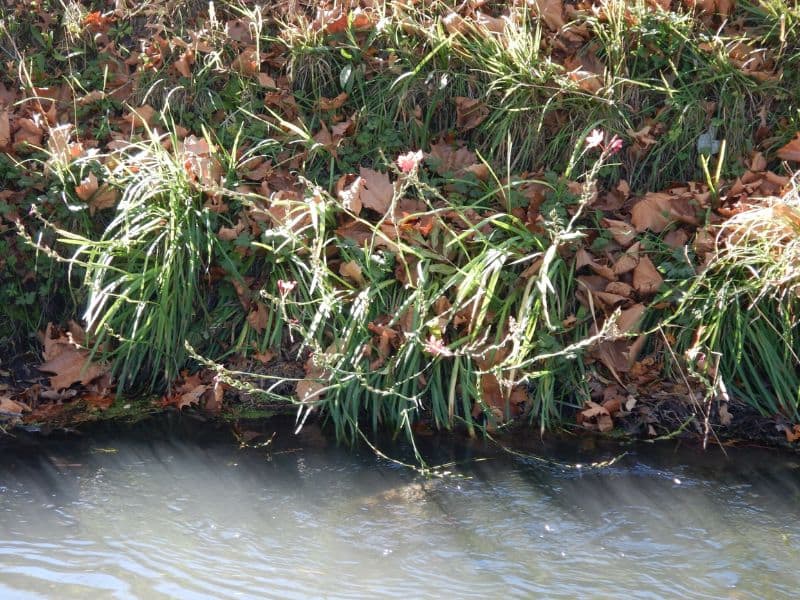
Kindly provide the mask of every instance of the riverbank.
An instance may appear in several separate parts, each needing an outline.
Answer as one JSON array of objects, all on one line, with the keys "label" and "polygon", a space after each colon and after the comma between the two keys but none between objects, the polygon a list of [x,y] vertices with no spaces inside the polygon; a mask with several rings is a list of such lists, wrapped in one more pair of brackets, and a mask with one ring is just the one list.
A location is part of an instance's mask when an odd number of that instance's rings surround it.
[{"label": "riverbank", "polygon": [[340,439],[356,439],[368,428],[411,436],[429,430],[458,428],[473,436],[522,424],[535,433],[560,427],[650,439],[674,435],[800,438],[798,243],[800,208],[795,169],[800,161],[800,11],[781,2],[664,2],[392,3],[380,6],[365,0],[345,5],[230,2],[111,8],[102,3],[11,3],[0,21],[0,50],[8,67],[0,82],[0,341],[0,409],[6,423],[55,424],[168,409],[231,415],[277,409],[297,412],[299,423],[320,412]]}]

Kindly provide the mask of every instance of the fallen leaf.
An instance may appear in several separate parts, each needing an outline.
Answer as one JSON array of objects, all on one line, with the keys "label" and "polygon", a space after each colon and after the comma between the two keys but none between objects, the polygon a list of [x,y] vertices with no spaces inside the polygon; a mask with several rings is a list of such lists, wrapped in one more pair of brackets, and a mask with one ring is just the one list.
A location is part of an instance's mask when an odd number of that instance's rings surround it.
[{"label": "fallen leaf", "polygon": [[783,160],[798,162],[800,162],[800,132],[798,132],[796,137],[777,151],[777,156]]},{"label": "fallen leaf", "polygon": [[587,401],[585,408],[578,413],[577,418],[577,423],[590,429],[596,429],[603,433],[613,429],[613,421],[609,412],[605,407],[592,401]]},{"label": "fallen leaf", "polygon": [[456,127],[465,132],[475,128],[487,118],[489,114],[489,109],[482,101],[461,96],[454,98],[456,106]]},{"label": "fallen leaf", "polygon": [[0,394],[0,413],[9,416],[18,416],[25,412],[29,412],[30,408],[26,405],[20,402],[13,400],[6,394]]},{"label": "fallen leaf", "polygon": [[455,175],[467,172],[473,172],[480,179],[482,178],[476,168],[485,166],[480,164],[475,154],[464,146],[455,147],[446,143],[431,144],[431,151],[426,156],[430,160],[432,168],[440,175]]},{"label": "fallen leaf", "polygon": [[54,374],[50,377],[50,386],[55,390],[60,390],[68,387],[75,383],[87,384],[97,377],[106,373],[109,368],[90,361],[88,350],[75,346],[66,348],[54,358],[43,363],[37,368],[41,371]]},{"label": "fallen leaf", "polygon": [[233,19],[225,23],[225,33],[231,40],[248,45],[253,43],[253,39],[251,29],[251,23],[243,19]]},{"label": "fallen leaf", "polygon": [[622,275],[631,271],[636,267],[639,261],[639,250],[640,244],[637,242],[629,247],[627,251],[620,256],[614,264],[612,268],[614,272],[617,276]]},{"label": "fallen leaf", "polygon": [[343,276],[348,278],[360,285],[364,284],[364,279],[361,268],[355,260],[341,263],[339,270],[339,273]]},{"label": "fallen leaf", "polygon": [[250,311],[246,319],[248,324],[249,324],[259,333],[263,333],[268,323],[268,315],[266,307],[262,303],[257,303],[256,308]]},{"label": "fallen leaf", "polygon": [[267,364],[273,360],[277,355],[276,353],[268,350],[263,353],[259,353],[257,352],[253,354],[253,358],[257,360],[263,364]]},{"label": "fallen leaf", "polygon": [[73,128],[73,124],[64,124],[49,129],[49,135],[47,143],[47,149],[49,156],[47,162],[48,165],[56,164],[63,167],[69,164],[73,159],[69,143]]},{"label": "fallen leaf", "polygon": [[786,438],[789,443],[793,443],[800,440],[800,424],[797,424],[790,428],[787,426],[783,429],[786,436]]},{"label": "fallen leaf", "polygon": [[351,174],[347,174],[340,177],[336,184],[336,188],[337,196],[340,200],[344,209],[351,212],[356,215],[360,214],[362,207],[361,194],[364,189],[364,179]]},{"label": "fallen leaf", "polygon": [[563,0],[533,0],[532,4],[540,18],[544,20],[549,29],[556,31],[560,30],[565,24],[563,16]]},{"label": "fallen leaf", "polygon": [[234,71],[246,77],[250,77],[257,76],[260,71],[261,65],[261,59],[256,47],[252,47],[244,50],[232,61],[230,68]]},{"label": "fallen leaf", "polygon": [[475,20],[481,28],[489,32],[500,34],[504,33],[508,21],[506,19],[499,17],[493,17],[480,11],[476,11]]},{"label": "fallen leaf", "polygon": [[36,147],[41,147],[43,139],[44,133],[43,129],[35,122],[31,119],[25,118],[16,119],[17,130],[14,135],[14,147],[23,146],[26,144]]},{"label": "fallen leaf", "polygon": [[127,122],[131,127],[136,128],[150,127],[154,126],[156,113],[155,109],[148,105],[144,105],[137,108],[132,108],[129,113],[124,116],[123,120]]},{"label": "fallen leaf", "polygon": [[9,110],[4,108],[5,109],[0,110],[0,148],[7,148],[11,142],[11,136],[9,116]]},{"label": "fallen leaf", "polygon": [[276,81],[272,77],[265,73],[258,73],[257,78],[258,83],[261,87],[270,88],[277,88]]},{"label": "fallen leaf", "polygon": [[212,384],[206,389],[201,397],[202,405],[203,409],[210,412],[219,412],[222,407],[222,402],[224,395],[224,386],[218,379],[214,378]]},{"label": "fallen leaf", "polygon": [[330,98],[322,97],[319,100],[319,106],[321,110],[330,111],[334,110],[338,110],[347,100],[349,98],[349,94],[345,92],[342,92],[334,98]]},{"label": "fallen leaf", "polygon": [[363,207],[373,210],[382,215],[386,214],[389,210],[391,206],[394,190],[388,174],[378,172],[368,168],[361,167],[359,172],[364,184],[360,194],[360,200]]},{"label": "fallen leaf", "polygon": [[457,34],[465,34],[472,30],[472,26],[461,16],[454,12],[450,12],[442,18],[442,23],[448,33],[452,35]]},{"label": "fallen leaf", "polygon": [[638,303],[625,310],[621,311],[616,323],[617,328],[621,334],[626,334],[633,333],[638,331],[641,320],[645,312],[645,308],[644,304]]},{"label": "fallen leaf", "polygon": [[624,221],[616,220],[608,218],[603,218],[601,221],[602,225],[607,228],[615,241],[622,247],[627,247],[631,245],[635,239],[637,233],[635,228],[630,224]]},{"label": "fallen leaf", "polygon": [[194,52],[190,49],[185,50],[174,64],[175,68],[182,77],[191,78],[192,74],[191,68],[194,63]]},{"label": "fallen leaf", "polygon": [[98,189],[98,181],[94,173],[89,173],[89,175],[83,179],[79,185],[75,187],[75,193],[82,201],[87,202]]},{"label": "fallen leaf", "polygon": [[94,392],[88,392],[80,395],[80,399],[90,408],[101,410],[107,410],[114,403],[114,396],[110,394],[105,394]]},{"label": "fallen leaf", "polygon": [[654,232],[659,233],[665,229],[670,223],[677,221],[697,226],[698,222],[695,209],[687,198],[677,196],[662,192],[649,192],[631,208],[631,222],[639,233],[649,229]]},{"label": "fallen leaf", "polygon": [[119,199],[120,195],[118,190],[105,183],[93,194],[88,203],[90,215],[94,215],[96,211],[115,207]]},{"label": "fallen leaf", "polygon": [[641,256],[638,263],[633,271],[633,287],[639,294],[648,295],[656,293],[663,283],[663,279],[650,258],[646,256]]}]

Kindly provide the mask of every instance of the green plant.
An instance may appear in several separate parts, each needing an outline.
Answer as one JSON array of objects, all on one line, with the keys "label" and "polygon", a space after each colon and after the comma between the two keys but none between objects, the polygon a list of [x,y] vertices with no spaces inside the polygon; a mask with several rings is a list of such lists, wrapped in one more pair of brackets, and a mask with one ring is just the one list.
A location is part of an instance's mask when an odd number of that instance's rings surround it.
[{"label": "green plant", "polygon": [[120,391],[145,388],[152,391],[171,384],[186,361],[184,344],[197,338],[205,320],[203,277],[216,247],[212,212],[204,205],[204,192],[218,184],[199,177],[191,157],[180,151],[177,138],[172,138],[173,151],[165,150],[162,139],[152,131],[143,142],[132,143],[104,166],[108,185],[123,191],[111,220],[97,238],[55,227],[59,243],[76,249],[67,260],[71,269],[79,267],[88,297],[83,315],[96,352],[110,361]]},{"label": "green plant", "polygon": [[714,256],[701,275],[693,280],[672,319],[677,351],[685,353],[691,371],[707,382],[714,394],[731,396],[746,402],[766,415],[782,414],[795,420],[800,416],[800,302],[797,295],[800,290],[800,243],[800,212],[796,193],[793,197],[767,207],[751,209],[733,217],[720,227]]}]

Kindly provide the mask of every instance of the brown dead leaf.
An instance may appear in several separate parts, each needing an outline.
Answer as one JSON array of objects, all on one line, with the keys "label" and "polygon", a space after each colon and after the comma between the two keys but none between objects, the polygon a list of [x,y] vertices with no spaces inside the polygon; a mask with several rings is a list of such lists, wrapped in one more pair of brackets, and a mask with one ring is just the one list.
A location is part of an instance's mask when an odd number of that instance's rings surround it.
[{"label": "brown dead leaf", "polygon": [[500,34],[504,33],[508,21],[506,19],[498,17],[493,17],[478,10],[475,15],[475,19],[479,26],[479,27],[488,32],[493,33]]},{"label": "brown dead leaf", "polygon": [[[306,362],[304,367],[306,377],[296,384],[295,395],[300,402],[309,403],[317,401],[321,398],[327,385],[325,371],[314,363],[314,357],[310,356]],[[325,352],[327,353],[336,347],[335,344]]]},{"label": "brown dead leaf", "polygon": [[[256,25],[244,19],[233,19],[225,23],[225,33],[229,39],[247,45],[252,44],[253,42],[252,32]],[[253,29],[250,28],[252,24]]]},{"label": "brown dead leaf", "polygon": [[41,371],[54,374],[50,377],[50,385],[55,390],[60,390],[68,387],[75,383],[87,384],[108,371],[107,367],[89,361],[89,351],[75,345],[65,346],[58,355],[42,364],[37,368]]},{"label": "brown dead leaf", "polygon": [[798,162],[800,162],[800,132],[798,132],[796,137],[777,151],[777,156],[783,160]]},{"label": "brown dead leaf", "polygon": [[222,402],[224,394],[224,385],[215,377],[211,385],[206,389],[201,397],[202,405],[203,409],[210,412],[219,412],[222,407]]},{"label": "brown dead leaf", "polygon": [[719,406],[718,411],[719,419],[721,425],[726,426],[730,426],[733,417],[732,416],[728,409],[728,402],[722,402]]},{"label": "brown dead leaf", "polygon": [[179,58],[174,64],[175,68],[182,77],[191,78],[192,74],[192,70],[191,68],[194,63],[194,51],[190,48],[183,52]]},{"label": "brown dead leaf", "polygon": [[626,248],[632,244],[637,234],[635,228],[630,224],[624,221],[616,220],[607,218],[603,218],[601,221],[602,225],[608,229],[611,234],[613,239],[621,246]]},{"label": "brown dead leaf", "polygon": [[689,239],[688,233],[684,229],[680,228],[669,231],[663,238],[664,243],[671,248],[675,249],[686,245]]},{"label": "brown dead leaf", "polygon": [[468,97],[459,96],[454,98],[456,106],[456,127],[465,132],[475,128],[483,122],[489,115],[489,109],[481,100],[468,98]]},{"label": "brown dead leaf", "polygon": [[386,214],[389,210],[391,206],[394,190],[388,174],[382,173],[361,166],[359,173],[364,183],[360,196],[361,203],[363,207],[373,210],[382,215]]},{"label": "brown dead leaf", "polygon": [[253,77],[259,74],[261,66],[261,58],[256,47],[252,47],[244,50],[232,61],[230,68],[234,71],[246,77]]},{"label": "brown dead leaf", "polygon": [[350,279],[359,285],[363,285],[365,280],[364,279],[361,268],[355,260],[352,260],[341,264],[339,268],[339,272],[341,275]]},{"label": "brown dead leaf", "polygon": [[340,176],[336,184],[336,190],[337,196],[342,203],[344,209],[349,211],[356,215],[360,214],[362,208],[361,195],[364,189],[364,179],[351,174]]},{"label": "brown dead leaf", "polygon": [[631,222],[638,232],[642,232],[648,229],[654,232],[659,233],[665,229],[669,224],[676,221],[697,226],[698,222],[695,209],[688,198],[663,192],[649,192],[631,208]]},{"label": "brown dead leaf", "polygon": [[59,165],[67,165],[74,159],[70,147],[70,140],[73,128],[73,124],[64,124],[49,129],[48,134],[47,149],[49,156],[47,161],[48,165],[56,164]]},{"label": "brown dead leaf", "polygon": [[89,175],[83,179],[79,185],[75,187],[75,193],[82,201],[87,202],[98,189],[98,181],[94,173],[89,173]]},{"label": "brown dead leaf", "polygon": [[632,271],[638,263],[639,259],[639,252],[640,244],[637,242],[629,247],[628,250],[619,257],[612,267],[614,272],[618,276]]},{"label": "brown dead leaf", "polygon": [[579,412],[577,416],[577,423],[589,429],[596,429],[603,433],[613,429],[613,421],[611,416],[606,408],[592,401],[587,401],[584,409]]},{"label": "brown dead leaf", "polygon": [[252,355],[254,359],[260,362],[265,365],[269,363],[277,357],[277,353],[270,350],[266,350],[266,351],[262,353],[256,352]]},{"label": "brown dead leaf", "polygon": [[595,273],[611,281],[618,279],[610,267],[601,264],[595,261],[591,254],[581,247],[576,254],[576,270],[580,270],[582,267],[587,266]]},{"label": "brown dead leaf", "polygon": [[13,400],[6,394],[0,392],[0,416],[11,416],[15,417],[20,415],[24,412],[29,412],[30,408],[26,404]]},{"label": "brown dead leaf", "polygon": [[111,394],[106,394],[95,392],[88,392],[80,395],[80,399],[90,408],[100,410],[107,410],[114,403],[114,396]]},{"label": "brown dead leaf", "polygon": [[649,257],[645,256],[641,256],[637,265],[633,271],[633,287],[639,294],[648,295],[656,293],[662,285],[664,280]]},{"label": "brown dead leaf", "polygon": [[792,427],[787,427],[789,426],[784,427],[784,431],[786,438],[789,443],[793,443],[800,440],[800,424],[797,424]]},{"label": "brown dead leaf", "polygon": [[482,179],[480,167],[486,168],[479,162],[476,155],[464,146],[455,147],[443,142],[431,145],[431,151],[426,155],[430,161],[433,168],[440,175],[455,175],[470,172],[474,173],[479,179]]},{"label": "brown dead leaf", "polygon": [[342,92],[334,98],[329,98],[321,97],[319,100],[319,107],[321,110],[328,111],[338,110],[345,103],[349,97],[349,94],[345,92]]},{"label": "brown dead leaf", "polygon": [[629,284],[619,281],[610,281],[606,287],[605,292],[617,295],[626,298],[630,298],[633,288]]},{"label": "brown dead leaf", "polygon": [[472,30],[472,25],[455,12],[451,12],[442,17],[442,23],[448,33],[452,35],[459,34],[463,35]]},{"label": "brown dead leaf", "polygon": [[155,123],[156,112],[155,109],[148,105],[144,105],[137,108],[133,108],[122,118],[133,128],[141,128],[146,127],[151,128]]},{"label": "brown dead leaf", "polygon": [[14,134],[14,147],[23,146],[26,144],[37,147],[41,147],[43,141],[44,131],[34,120],[26,118],[18,118],[16,121],[17,130]]},{"label": "brown dead leaf", "polygon": [[115,207],[119,199],[120,195],[118,190],[105,183],[93,194],[88,203],[90,215],[94,215],[96,211]]},{"label": "brown dead leaf", "polygon": [[266,328],[268,321],[268,314],[266,306],[261,303],[256,303],[256,307],[248,314],[246,319],[248,324],[250,324],[258,333],[262,333]]},{"label": "brown dead leaf", "polygon": [[8,109],[4,108],[0,112],[0,149],[9,147],[11,143],[11,135],[9,115]]},{"label": "brown dead leaf", "polygon": [[616,322],[617,328],[621,334],[626,334],[638,332],[641,320],[645,312],[645,306],[640,303],[634,305],[627,309],[622,311],[621,312]]},{"label": "brown dead leaf", "polygon": [[266,88],[277,88],[276,81],[272,77],[265,73],[258,73],[257,80],[260,86]]},{"label": "brown dead leaf", "polygon": [[553,31],[557,31],[564,27],[565,23],[563,15],[563,0],[532,0],[532,6],[540,18],[543,19],[548,28]]}]

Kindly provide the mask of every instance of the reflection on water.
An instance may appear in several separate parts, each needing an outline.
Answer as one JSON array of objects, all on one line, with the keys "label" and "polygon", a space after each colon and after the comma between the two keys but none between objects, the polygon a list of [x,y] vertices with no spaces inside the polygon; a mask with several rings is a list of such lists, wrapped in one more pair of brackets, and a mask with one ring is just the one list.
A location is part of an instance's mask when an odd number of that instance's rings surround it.
[{"label": "reflection on water", "polygon": [[[800,458],[769,451],[733,451],[727,460],[719,451],[679,451],[673,446],[639,447],[613,467],[591,472],[559,469],[458,440],[432,441],[426,451],[436,461],[459,461],[452,477],[429,480],[365,453],[340,450],[311,429],[299,439],[281,432],[269,450],[239,450],[229,435],[207,432],[189,437],[162,428],[125,435],[98,434],[90,439],[4,449],[0,473],[0,598],[95,598],[432,597],[522,597],[753,598],[794,596],[800,587],[797,558],[800,550]],[[598,458],[598,451],[583,455],[571,445],[535,448],[565,462]]]}]

